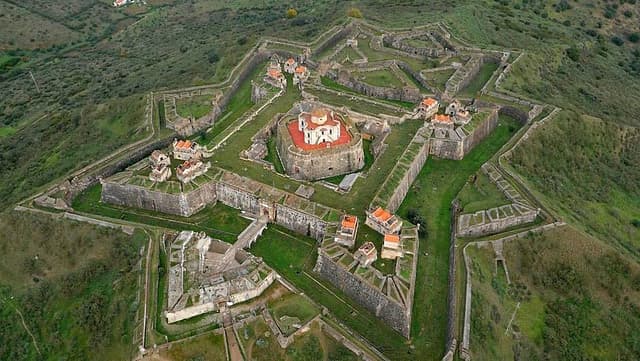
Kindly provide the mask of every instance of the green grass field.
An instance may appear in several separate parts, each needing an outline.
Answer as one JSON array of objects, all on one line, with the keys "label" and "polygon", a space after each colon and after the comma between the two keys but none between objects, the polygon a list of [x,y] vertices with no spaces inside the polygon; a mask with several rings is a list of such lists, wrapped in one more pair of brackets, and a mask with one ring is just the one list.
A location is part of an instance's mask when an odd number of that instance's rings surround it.
[{"label": "green grass field", "polygon": [[491,62],[487,62],[482,65],[478,73],[465,88],[460,91],[459,95],[463,97],[477,97],[478,93],[487,82],[498,67],[498,64]]},{"label": "green grass field", "polygon": [[403,82],[392,72],[386,69],[381,70],[371,71],[361,73],[362,79],[365,83],[376,86],[398,88],[404,86]]},{"label": "green grass field", "polygon": [[466,183],[458,195],[459,201],[464,213],[472,213],[477,211],[496,207],[511,203],[495,184],[491,182],[488,176],[482,172],[478,172],[475,178],[475,181]]},{"label": "green grass field", "polygon": [[24,213],[4,214],[0,217],[0,246],[7,257],[0,267],[0,337],[9,347],[0,347],[0,360],[81,359],[108,360],[131,358],[134,352],[133,331],[139,316],[138,288],[140,249],[147,244],[147,235],[141,231],[136,231],[132,237],[118,231],[69,221],[56,220]]},{"label": "green grass field", "polygon": [[[540,234],[531,235],[506,245],[504,253],[512,284],[507,284],[503,271],[496,273],[492,250],[469,247],[468,252],[472,259],[473,283],[471,343],[472,351],[478,360],[510,359],[525,352],[529,357],[541,359],[635,359],[640,353],[633,338],[627,337],[629,331],[640,326],[640,316],[637,312],[640,274],[640,267],[621,256],[602,243],[567,226]],[[597,349],[590,346],[593,339],[604,340]],[[509,331],[505,331],[513,315]]]},{"label": "green grass field", "polygon": [[197,96],[186,98],[176,100],[176,112],[180,115],[184,117],[192,117],[197,119],[211,112],[212,108],[212,95],[200,95],[202,96]]}]

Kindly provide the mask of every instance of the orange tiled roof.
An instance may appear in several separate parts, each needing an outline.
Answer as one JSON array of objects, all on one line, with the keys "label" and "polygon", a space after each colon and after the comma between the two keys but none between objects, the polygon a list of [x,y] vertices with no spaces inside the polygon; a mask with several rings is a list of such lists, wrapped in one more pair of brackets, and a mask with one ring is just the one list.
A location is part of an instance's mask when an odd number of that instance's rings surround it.
[{"label": "orange tiled roof", "polygon": [[422,104],[428,106],[432,106],[432,105],[437,103],[438,102],[434,99],[429,97],[430,98],[427,98],[423,99]]},{"label": "orange tiled roof", "polygon": [[385,210],[380,207],[379,207],[373,212],[373,216],[378,219],[382,221],[387,221],[392,216],[389,212]]},{"label": "orange tiled roof", "polygon": [[180,140],[176,143],[175,148],[182,149],[187,149],[191,148],[192,144],[193,143],[189,140]]},{"label": "orange tiled roof", "polygon": [[305,72],[306,72],[306,67],[302,66],[298,66],[297,68],[296,66],[295,72],[299,74],[301,74]]},{"label": "orange tiled roof", "polygon": [[448,115],[441,114],[437,114],[433,117],[433,121],[443,123],[451,123],[452,121],[451,117]]},{"label": "orange tiled roof", "polygon": [[280,70],[274,69],[269,69],[268,74],[270,76],[274,78],[278,78],[282,75]]},{"label": "orange tiled roof", "polygon": [[290,58],[287,60],[287,64],[291,65],[292,64],[296,61],[292,58]]},{"label": "orange tiled roof", "polygon": [[385,234],[384,238],[384,242],[395,243],[399,243],[400,241],[400,239],[398,235],[392,234]]},{"label": "orange tiled roof", "polygon": [[354,229],[356,225],[357,219],[355,216],[349,215],[345,215],[341,223],[342,228],[347,228]]}]

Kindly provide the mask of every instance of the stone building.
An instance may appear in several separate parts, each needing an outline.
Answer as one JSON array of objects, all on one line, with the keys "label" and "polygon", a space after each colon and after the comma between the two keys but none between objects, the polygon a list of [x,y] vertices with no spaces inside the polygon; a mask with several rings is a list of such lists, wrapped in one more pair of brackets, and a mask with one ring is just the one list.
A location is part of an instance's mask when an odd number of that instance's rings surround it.
[{"label": "stone building", "polygon": [[149,176],[149,180],[156,182],[163,182],[169,179],[172,173],[170,167],[169,167],[171,162],[169,157],[165,154],[158,150],[152,152],[149,158],[149,161],[151,169]]},{"label": "stone building", "polygon": [[183,183],[188,183],[199,176],[207,172],[211,166],[209,162],[205,163],[198,159],[192,159],[186,161],[182,164],[176,168],[176,175],[178,179]]},{"label": "stone building", "polygon": [[355,38],[350,38],[346,40],[346,45],[347,47],[356,48],[358,47],[358,40]]},{"label": "stone building", "polygon": [[307,145],[318,145],[322,143],[336,143],[340,138],[342,125],[333,111],[331,110],[320,108],[316,108],[309,112],[301,112],[298,116],[298,131],[303,133],[303,142]]},{"label": "stone building", "polygon": [[417,116],[425,120],[429,120],[429,119],[438,112],[439,103],[436,99],[429,97],[422,100],[416,109]]},{"label": "stone building", "polygon": [[172,151],[174,159],[182,160],[187,161],[193,158],[200,158],[202,154],[200,146],[195,142],[188,140],[180,140],[174,139],[172,146]]},{"label": "stone building", "polygon": [[366,215],[367,217],[365,223],[367,225],[379,233],[384,235],[389,234],[397,234],[402,227],[402,222],[397,216],[393,215],[388,211],[378,206],[374,211],[366,211]]},{"label": "stone building", "polygon": [[354,172],[364,167],[364,153],[362,145],[362,138],[357,128],[342,115],[330,109],[320,107],[312,103],[299,103],[294,109],[280,119],[278,123],[276,132],[278,152],[287,174],[296,179],[313,180],[321,179]]},{"label": "stone building", "polygon": [[399,235],[395,234],[384,234],[384,240],[383,247],[381,251],[381,259],[395,259],[403,256],[402,248],[401,239]]},{"label": "stone building", "polygon": [[374,244],[371,242],[366,242],[360,246],[356,251],[353,256],[359,263],[361,267],[367,267],[377,260],[377,251]]},{"label": "stone building", "polygon": [[344,214],[341,218],[341,220],[335,236],[335,242],[339,244],[343,245],[349,248],[353,247],[356,239],[358,226],[358,219],[355,215]]},{"label": "stone building", "polygon": [[294,72],[293,84],[295,85],[299,84],[301,85],[305,83],[309,77],[310,72],[309,71],[307,67],[302,65],[298,65],[300,66],[297,66]]},{"label": "stone building", "polygon": [[286,73],[293,74],[298,66],[298,62],[292,57],[291,57],[287,59],[284,64],[284,70]]},{"label": "stone building", "polygon": [[282,89],[286,88],[287,82],[285,77],[281,70],[280,64],[275,62],[271,62],[268,67],[264,78],[263,79],[265,82]]},{"label": "stone building", "polygon": [[463,125],[469,122],[472,116],[470,110],[459,101],[455,100],[446,107],[445,113],[451,117],[456,125]]}]

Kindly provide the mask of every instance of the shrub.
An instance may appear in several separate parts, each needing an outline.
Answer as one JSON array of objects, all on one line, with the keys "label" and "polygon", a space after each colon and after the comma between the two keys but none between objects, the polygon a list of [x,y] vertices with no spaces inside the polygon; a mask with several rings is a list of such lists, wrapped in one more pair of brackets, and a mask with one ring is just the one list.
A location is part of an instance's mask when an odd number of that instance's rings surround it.
[{"label": "shrub", "polygon": [[577,62],[579,60],[580,56],[580,52],[578,48],[571,46],[573,47],[568,48],[566,51],[567,56],[572,60]]},{"label": "shrub", "polygon": [[363,17],[361,12],[358,8],[352,7],[354,8],[350,8],[347,13],[348,16],[354,18],[361,18]]},{"label": "shrub", "polygon": [[560,12],[565,11],[571,9],[571,5],[568,2],[568,0],[560,0],[554,7],[557,12]]},{"label": "shrub", "polygon": [[238,37],[237,44],[240,45],[241,45],[241,46],[246,44],[248,40],[246,36],[244,36],[239,38]]},{"label": "shrub", "polygon": [[618,46],[622,46],[624,44],[624,40],[618,36],[613,36],[611,39],[612,43]]},{"label": "shrub", "polygon": [[298,11],[294,8],[289,8],[286,13],[286,17],[290,19],[293,18],[297,17],[298,13]]},{"label": "shrub", "polygon": [[631,223],[634,227],[639,228],[640,228],[640,219],[635,219],[631,221]]},{"label": "shrub", "polygon": [[218,62],[220,58],[218,54],[216,49],[211,49],[208,54],[208,62],[212,64]]},{"label": "shrub", "polygon": [[633,43],[638,43],[639,40],[640,42],[640,33],[635,32],[628,35],[628,40]]}]

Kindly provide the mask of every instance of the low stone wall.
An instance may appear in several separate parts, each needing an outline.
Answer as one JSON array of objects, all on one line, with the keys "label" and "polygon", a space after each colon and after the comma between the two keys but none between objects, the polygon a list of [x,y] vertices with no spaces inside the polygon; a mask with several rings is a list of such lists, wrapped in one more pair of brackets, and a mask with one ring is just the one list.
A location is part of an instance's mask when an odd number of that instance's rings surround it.
[{"label": "low stone wall", "polygon": [[422,96],[417,88],[408,86],[397,88],[374,86],[355,79],[349,71],[343,70],[336,74],[335,72],[329,71],[326,75],[337,83],[364,95],[382,99],[403,101],[407,102],[416,103],[422,99]]},{"label": "low stone wall", "polygon": [[493,220],[479,224],[465,227],[458,226],[458,235],[464,237],[475,237],[498,233],[512,227],[520,226],[521,225],[534,222],[540,211],[532,209],[521,214]]},{"label": "low stone wall", "polygon": [[422,77],[420,73],[413,70],[409,65],[409,64],[403,61],[396,61],[397,66],[408,74],[417,82],[423,87],[433,92],[436,96],[440,97],[440,91],[433,87]]},{"label": "low stone wall", "polygon": [[159,212],[187,217],[191,216],[201,210],[208,204],[216,202],[216,191],[214,182],[204,184],[197,189],[187,193],[179,193],[175,194],[151,190],[141,187],[129,184],[121,184],[103,180],[102,185],[101,202],[129,207],[134,207]]},{"label": "low stone wall", "polygon": [[337,287],[348,296],[373,313],[386,324],[399,333],[408,338],[410,334],[410,312],[404,308],[401,304],[391,300],[380,291],[375,288],[360,277],[349,272],[330,258],[323,249],[318,249],[318,259],[314,270],[318,273],[325,279]]}]

